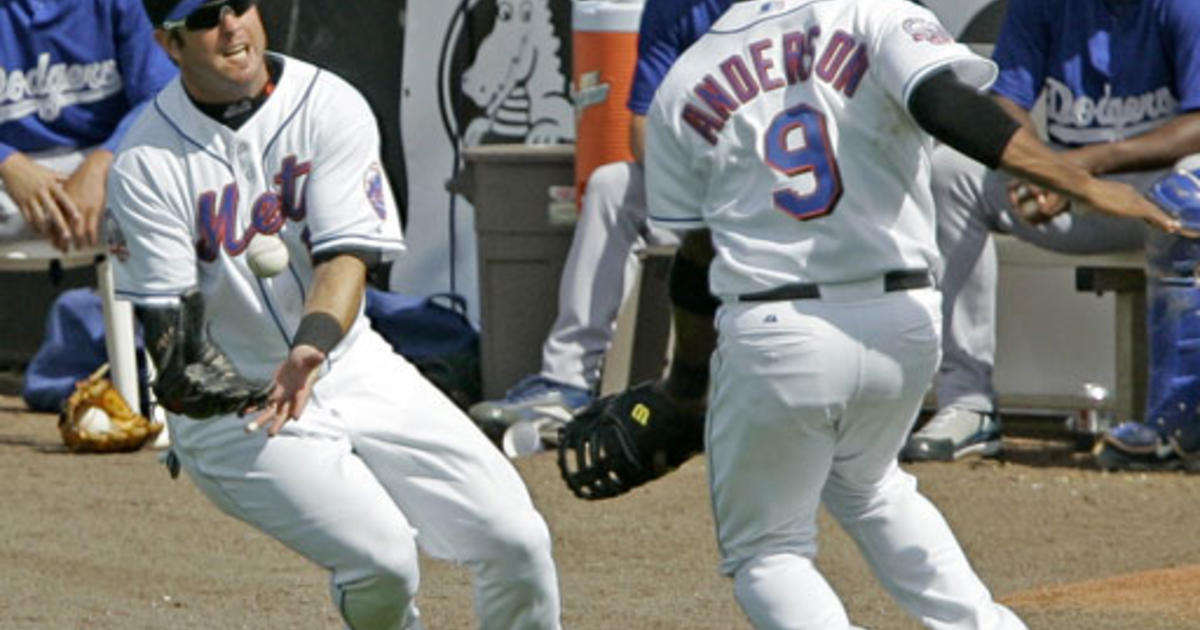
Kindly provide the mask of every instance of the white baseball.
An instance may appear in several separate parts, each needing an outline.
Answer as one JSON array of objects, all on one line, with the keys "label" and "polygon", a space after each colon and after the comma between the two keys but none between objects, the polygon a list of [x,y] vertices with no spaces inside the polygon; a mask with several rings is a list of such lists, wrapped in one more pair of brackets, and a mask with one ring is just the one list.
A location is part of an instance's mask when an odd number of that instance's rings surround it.
[{"label": "white baseball", "polygon": [[1024,184],[1020,184],[1015,191],[1019,202],[1018,210],[1023,218],[1028,219],[1037,215],[1040,210],[1040,206],[1036,197],[1032,193],[1029,187]]},{"label": "white baseball", "polygon": [[112,428],[112,423],[110,418],[104,410],[94,406],[87,409],[80,418],[79,423],[80,428],[93,435],[100,435],[110,432]]},{"label": "white baseball", "polygon": [[248,264],[257,277],[267,278],[277,275],[287,266],[289,258],[287,247],[277,235],[256,234],[250,241],[245,253]]}]

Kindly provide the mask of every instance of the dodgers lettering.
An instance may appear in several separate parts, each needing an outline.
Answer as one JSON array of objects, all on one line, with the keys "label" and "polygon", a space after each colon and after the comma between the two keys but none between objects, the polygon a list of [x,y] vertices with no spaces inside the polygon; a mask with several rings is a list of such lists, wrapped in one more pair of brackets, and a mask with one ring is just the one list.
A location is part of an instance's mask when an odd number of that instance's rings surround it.
[{"label": "dodgers lettering", "polygon": [[793,31],[781,34],[778,44],[770,38],[752,42],[741,53],[730,56],[717,65],[718,72],[705,75],[693,88],[693,93],[700,103],[687,103],[681,114],[682,119],[710,144],[716,145],[717,136],[732,113],[761,94],[806,81],[814,75],[851,99],[869,67],[869,58],[866,45],[858,42],[849,34],[840,30],[834,33],[818,58],[817,43],[822,31],[814,25],[807,32]]}]

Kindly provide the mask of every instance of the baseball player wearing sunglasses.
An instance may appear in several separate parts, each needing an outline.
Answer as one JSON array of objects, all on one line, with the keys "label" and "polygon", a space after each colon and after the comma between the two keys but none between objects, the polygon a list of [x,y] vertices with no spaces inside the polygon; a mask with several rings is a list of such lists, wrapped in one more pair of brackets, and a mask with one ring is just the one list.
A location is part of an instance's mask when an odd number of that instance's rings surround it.
[{"label": "baseball player wearing sunglasses", "polygon": [[[373,113],[359,93],[339,77],[297,59],[267,52],[263,24],[253,0],[215,2],[156,0],[147,4],[158,42],[180,67],[180,79],[167,86],[132,128],[110,178],[111,244],[126,253],[115,267],[119,294],[135,302],[159,373],[155,388],[169,413],[174,456],[196,485],[223,511],[257,528],[330,571],[334,604],[350,628],[420,628],[416,605],[419,550],[472,568],[481,628],[559,628],[560,603],[548,529],[512,465],[458,408],[372,330],[362,312],[368,272],[405,251],[395,205],[379,160],[379,137]],[[250,262],[256,246],[285,251],[268,272]]]}]

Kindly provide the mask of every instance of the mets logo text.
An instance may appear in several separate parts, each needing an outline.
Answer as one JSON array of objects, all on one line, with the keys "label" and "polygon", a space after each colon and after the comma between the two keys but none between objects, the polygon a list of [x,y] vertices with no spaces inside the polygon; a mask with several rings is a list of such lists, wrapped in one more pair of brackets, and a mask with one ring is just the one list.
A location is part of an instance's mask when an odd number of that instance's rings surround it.
[{"label": "mets logo text", "polygon": [[311,171],[312,162],[299,162],[295,156],[289,156],[282,161],[280,171],[273,177],[279,191],[269,190],[260,194],[251,206],[251,223],[241,235],[237,234],[237,215],[239,203],[239,190],[236,183],[227,184],[221,191],[219,202],[215,191],[207,191],[201,194],[197,202],[197,218],[199,238],[196,244],[197,257],[206,262],[215,261],[222,249],[232,256],[241,254],[256,234],[275,234],[282,229],[286,220],[299,222],[305,218],[306,212],[303,199],[299,197],[299,180]]}]

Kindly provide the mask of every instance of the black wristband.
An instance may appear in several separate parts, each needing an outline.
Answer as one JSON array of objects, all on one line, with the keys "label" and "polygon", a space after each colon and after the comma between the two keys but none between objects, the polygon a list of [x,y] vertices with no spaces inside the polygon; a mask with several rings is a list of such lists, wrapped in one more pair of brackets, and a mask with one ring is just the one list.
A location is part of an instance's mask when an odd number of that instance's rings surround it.
[{"label": "black wristband", "polygon": [[332,248],[313,255],[313,266],[315,267],[338,256],[345,255],[351,256],[358,259],[362,262],[369,272],[378,266],[382,263],[382,254],[379,250],[373,249],[365,249],[349,247],[342,248]]},{"label": "black wristband", "polygon": [[326,354],[341,341],[344,335],[339,320],[327,312],[319,311],[304,315],[293,338],[292,343],[293,348],[300,345],[309,345]]},{"label": "black wristband", "polygon": [[673,305],[698,315],[711,317],[721,303],[710,292],[708,286],[708,268],[676,253],[672,261],[668,281],[670,297]]}]

